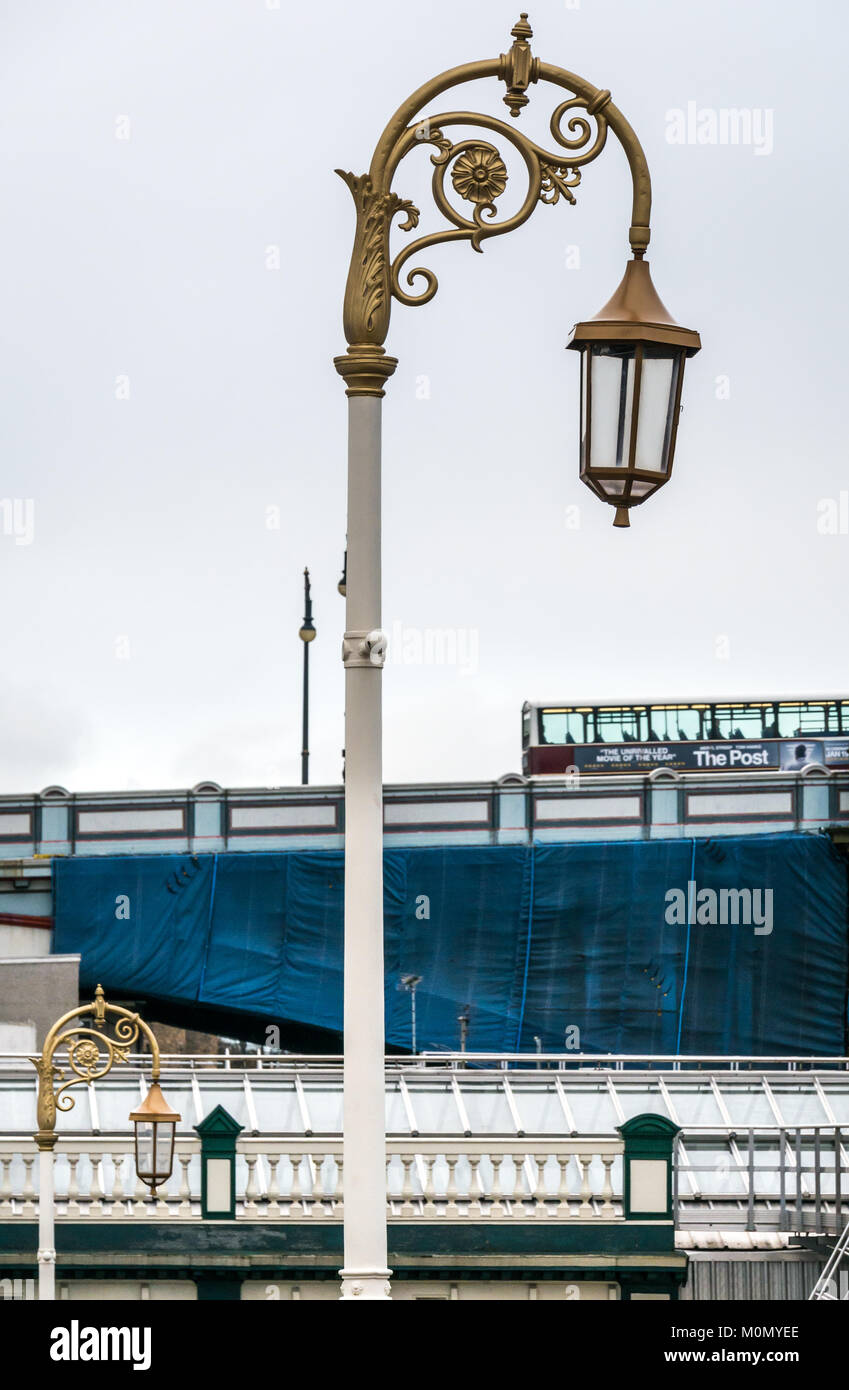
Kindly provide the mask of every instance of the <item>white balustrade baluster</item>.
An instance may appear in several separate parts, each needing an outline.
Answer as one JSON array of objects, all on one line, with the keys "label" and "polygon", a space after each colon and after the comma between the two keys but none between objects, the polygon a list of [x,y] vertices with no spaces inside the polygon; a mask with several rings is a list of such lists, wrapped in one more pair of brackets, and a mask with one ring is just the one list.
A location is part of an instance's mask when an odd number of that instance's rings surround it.
[{"label": "white balustrade baluster", "polygon": [[114,1154],[102,1155],[102,1168],[101,1172],[103,1203],[103,1215],[108,1216],[116,1215],[115,1193],[117,1178],[117,1172]]},{"label": "white balustrade baluster", "polygon": [[33,1166],[35,1162],[35,1155],[26,1155],[22,1155],[25,1172],[25,1176],[22,1191],[23,1202],[22,1207],[22,1215],[28,1215],[35,1212],[35,1190],[33,1180]]},{"label": "white balustrade baluster", "polygon": [[601,1160],[604,1166],[604,1178],[601,1196],[602,1200],[600,1215],[605,1218],[613,1217],[615,1211],[612,1199],[613,1193],[611,1171],[614,1160],[614,1156],[601,1154]]},{"label": "white balustrade baluster", "polygon": [[457,1200],[459,1194],[456,1183],[456,1170],[458,1159],[457,1155],[446,1154],[445,1157],[448,1169],[448,1177],[446,1189],[447,1204],[445,1210],[445,1216],[455,1219],[459,1216],[459,1210]]},{"label": "white balustrade baluster", "polygon": [[246,1152],[244,1156],[247,1167],[247,1174],[243,1205],[244,1215],[255,1216],[257,1190],[256,1181],[256,1171],[257,1155],[253,1152]]},{"label": "white balustrade baluster", "polygon": [[89,1215],[102,1215],[103,1207],[102,1200],[103,1192],[100,1169],[102,1158],[97,1152],[90,1152],[89,1157],[91,1168],[91,1176],[89,1192]]},{"label": "white balustrade baluster", "polygon": [[114,1215],[123,1215],[125,1206],[124,1179],[124,1166],[126,1155],[120,1151],[111,1155],[113,1167],[113,1179],[111,1193],[111,1207]]},{"label": "white balustrade baluster", "polygon": [[488,1207],[488,1214],[492,1217],[499,1218],[507,1214],[507,1208],[505,1204],[503,1188],[505,1155],[502,1153],[487,1155],[491,1164],[492,1174],[492,1182]]},{"label": "white balustrade baluster", "polygon": [[178,1214],[182,1217],[188,1217],[192,1215],[191,1190],[189,1175],[189,1170],[192,1159],[191,1152],[181,1153],[177,1154],[181,1167],[181,1182],[180,1180]]},{"label": "white balustrade baluster", "polygon": [[[291,1202],[290,1215],[296,1215],[303,1214],[303,1207],[301,1181],[300,1174],[301,1154],[291,1154],[290,1159],[292,1167],[292,1180],[290,1198]],[[296,1209],[298,1204],[302,1205],[300,1214]]]},{"label": "white balustrade baluster", "polygon": [[343,1173],[343,1155],[340,1153],[334,1156],[336,1175],[334,1191],[334,1213],[338,1210],[342,1210],[344,1206]]},{"label": "white balustrade baluster", "polygon": [[0,1156],[0,1209],[11,1213],[12,1202],[11,1165],[13,1156]]},{"label": "white balustrade baluster", "polygon": [[67,1202],[67,1215],[72,1216],[78,1216],[80,1212],[77,1170],[80,1154],[72,1152],[67,1155],[69,1171]]},{"label": "white balustrade baluster", "polygon": [[277,1216],[280,1212],[280,1198],[278,1176],[278,1169],[281,1155],[270,1153],[266,1155],[269,1168],[268,1199],[267,1206],[268,1216]]},{"label": "white balustrade baluster", "polygon": [[415,1161],[415,1155],[411,1153],[402,1153],[400,1157],[403,1175],[401,1192],[400,1196],[401,1204],[399,1214],[403,1217],[411,1217],[416,1214],[414,1206],[414,1190],[412,1178]]},{"label": "white balustrade baluster", "polygon": [[324,1202],[324,1184],[323,1167],[325,1159],[325,1154],[314,1154],[312,1158],[314,1175],[313,1180],[313,1208],[315,1216],[322,1217],[330,1213]]},{"label": "white balustrade baluster", "polygon": [[469,1154],[468,1161],[470,1170],[469,1191],[469,1197],[467,1213],[470,1217],[474,1214],[480,1217],[487,1212],[482,1200],[482,1191],[479,1176],[479,1168],[481,1160],[481,1155]]},{"label": "white balustrade baluster", "polygon": [[535,1210],[536,1218],[547,1219],[551,1213],[551,1209],[546,1199],[545,1168],[547,1161],[547,1155],[533,1155],[531,1160],[536,1172],[535,1197],[536,1197]]},{"label": "white balustrade baluster", "polygon": [[[532,1182],[528,1172],[529,1166],[528,1160],[529,1156],[525,1154],[515,1160],[517,1168],[517,1202],[514,1208],[514,1214],[520,1216],[525,1219],[536,1214],[536,1181]],[[529,1163],[535,1176],[536,1165],[532,1156]]]},{"label": "white balustrade baluster", "polygon": [[569,1172],[571,1160],[571,1155],[556,1155],[559,1172],[558,1200],[557,1213],[558,1218],[567,1219],[572,1215],[568,1199],[569,1193]]},{"label": "white balustrade baluster", "polygon": [[578,1214],[582,1218],[591,1218],[593,1214],[591,1199],[592,1194],[589,1179],[591,1157],[580,1155],[579,1160],[582,1173],[582,1181],[580,1194],[581,1200]]}]

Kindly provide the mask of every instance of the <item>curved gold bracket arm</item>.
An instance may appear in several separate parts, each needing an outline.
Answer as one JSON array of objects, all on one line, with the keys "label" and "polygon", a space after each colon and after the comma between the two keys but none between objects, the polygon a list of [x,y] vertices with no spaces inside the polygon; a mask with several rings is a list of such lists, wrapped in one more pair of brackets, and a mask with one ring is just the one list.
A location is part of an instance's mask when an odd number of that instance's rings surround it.
[{"label": "curved gold bracket arm", "polygon": [[[602,152],[609,129],[623,147],[631,172],[633,191],[629,239],[634,258],[643,258],[650,239],[651,182],[644,152],[631,126],[611,100],[609,91],[597,88],[579,76],[530,56],[531,30],[524,14],[512,31],[515,42],[507,55],[451,68],[422,86],[395,112],[377,143],[368,173],[360,176],[337,170],[350,187],[357,209],[357,227],[344,304],[344,328],[350,352],[336,364],[350,386],[357,373],[358,349],[370,349],[361,374],[365,389],[373,393],[374,357],[381,355],[389,324],[392,296],[409,305],[427,303],[437,291],[434,272],[418,266],[406,272],[403,285],[399,276],[413,253],[442,242],[467,240],[480,252],[484,239],[514,230],[527,220],[538,203],[575,202],[573,190],[580,181],[582,168]],[[458,111],[423,118],[422,113],[441,93],[461,84],[495,76],[508,88],[504,100],[515,119],[527,103],[526,87],[546,82],[570,94],[556,107],[549,126],[556,149],[545,150],[509,124],[484,114]],[[450,226],[412,241],[392,261],[389,248],[390,227],[396,215],[404,214],[399,228],[409,232],[419,224],[419,209],[392,191],[392,182],[402,159],[422,143],[435,145],[432,189],[435,204]],[[469,137],[453,143],[445,131],[456,124],[480,128],[511,144],[524,161],[529,187],[518,212],[499,221],[497,202],[508,182],[507,169],[494,142]],[[468,216],[451,205],[444,186],[448,172],[456,195],[472,206]],[[425,282],[418,294],[410,290],[417,278]]]},{"label": "curved gold bracket arm", "polygon": [[[139,1015],[105,1000],[102,988],[98,983],[93,1002],[66,1013],[48,1031],[40,1057],[31,1058],[38,1075],[37,1118],[40,1144],[44,1147],[52,1147],[57,1109],[64,1112],[74,1108],[74,1098],[67,1093],[71,1087],[89,1083],[106,1075],[116,1062],[127,1062],[132,1045],[143,1035],[150,1044],[152,1056],[151,1080],[158,1081],[160,1072],[160,1055],[158,1043],[150,1027]],[[53,1060],[57,1050],[67,1050],[70,1075],[65,1081],[65,1068],[56,1067]],[[92,1026],[67,1026],[76,1018],[92,1017]],[[111,1038],[106,1030],[111,1018],[115,1018]],[[62,1083],[56,1088],[56,1080]]]}]

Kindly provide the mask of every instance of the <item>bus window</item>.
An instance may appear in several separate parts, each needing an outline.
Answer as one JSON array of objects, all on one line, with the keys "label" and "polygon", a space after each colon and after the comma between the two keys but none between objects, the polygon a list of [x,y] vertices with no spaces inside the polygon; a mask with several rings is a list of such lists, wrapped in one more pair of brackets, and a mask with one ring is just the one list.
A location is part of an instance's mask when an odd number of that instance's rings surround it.
[{"label": "bus window", "polygon": [[702,737],[701,722],[701,710],[685,705],[653,706],[650,711],[650,737],[660,741],[698,740]]},{"label": "bus window", "polygon": [[740,705],[715,705],[718,737],[725,739],[762,739],[765,726],[771,726],[773,721],[772,706],[760,704],[742,704]]},{"label": "bus window", "polygon": [[585,743],[585,712],[571,709],[544,709],[539,712],[540,724],[540,743],[547,744]]},{"label": "bus window", "polygon": [[837,728],[836,711],[832,702],[783,702],[778,705],[778,724],[780,737],[793,737],[801,735],[821,735]]},{"label": "bus window", "polygon": [[840,725],[841,729],[844,733],[849,732],[849,702],[843,701],[840,706],[841,716],[841,720]]},{"label": "bus window", "polygon": [[522,749],[528,748],[530,742],[530,738],[532,717],[532,709],[528,706],[524,706],[522,712]]},{"label": "bus window", "polygon": [[595,738],[597,742],[606,742],[615,743],[644,741],[648,735],[648,723],[646,707],[615,707],[595,709]]}]

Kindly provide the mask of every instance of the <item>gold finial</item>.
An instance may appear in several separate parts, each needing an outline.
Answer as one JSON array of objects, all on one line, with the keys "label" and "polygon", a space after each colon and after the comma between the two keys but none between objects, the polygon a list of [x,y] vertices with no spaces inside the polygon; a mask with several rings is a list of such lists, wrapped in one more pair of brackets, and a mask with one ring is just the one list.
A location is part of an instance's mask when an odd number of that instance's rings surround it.
[{"label": "gold finial", "polygon": [[98,983],[95,990],[94,1009],[94,1023],[97,1028],[102,1029],[105,1022],[105,998],[101,983]]},{"label": "gold finial", "polygon": [[529,103],[525,93],[527,86],[532,82],[537,82],[539,74],[539,60],[532,56],[529,41],[533,36],[526,12],[522,12],[519,19],[511,31],[514,42],[509,53],[501,55],[498,77],[505,82],[509,90],[503,99],[515,119],[519,116],[523,107]]}]

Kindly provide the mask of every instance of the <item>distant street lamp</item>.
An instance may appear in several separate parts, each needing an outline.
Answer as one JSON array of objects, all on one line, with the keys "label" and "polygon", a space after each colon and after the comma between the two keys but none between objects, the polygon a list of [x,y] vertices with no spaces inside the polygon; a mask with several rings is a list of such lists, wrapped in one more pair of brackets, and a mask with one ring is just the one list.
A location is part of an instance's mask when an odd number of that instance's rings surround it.
[{"label": "distant street lamp", "polygon": [[[115,1063],[128,1061],[130,1049],[143,1033],[150,1045],[152,1056],[151,1082],[146,1099],[129,1117],[134,1125],[137,1176],[156,1192],[156,1186],[166,1181],[172,1172],[175,1127],[182,1117],[167,1104],[159,1087],[160,1061],[159,1047],[151,1028],[138,1014],[106,1002],[101,984],[97,984],[94,1001],[65,1014],[49,1029],[40,1057],[31,1059],[38,1073],[37,1118],[38,1130],[34,1137],[39,1151],[38,1298],[47,1301],[55,1300],[55,1245],[54,1150],[57,1139],[55,1127],[57,1110],[66,1112],[74,1108],[74,1098],[67,1093],[71,1087],[90,1083],[107,1075]],[[59,1050],[67,1052],[67,1067],[73,1075],[65,1081],[65,1067],[56,1066],[54,1059]],[[91,1017],[91,1027],[81,1023],[66,1027],[73,1020]],[[106,1033],[107,1015],[114,1016],[111,1036]]]},{"label": "distant street lamp", "polygon": [[298,634],[303,644],[303,675],[302,722],[301,785],[307,785],[309,776],[308,768],[309,758],[309,644],[316,638],[316,631],[312,619],[311,589],[308,568],[304,569],[304,593],[305,615]]},{"label": "distant street lamp", "polygon": [[[581,477],[599,496],[616,507],[614,525],[627,526],[630,512],[666,481],[671,473],[684,358],[699,349],[698,335],[674,324],[655,293],[644,257],[650,238],[651,183],[645,156],[633,130],[605,90],[531,55],[532,31],[524,12],[513,29],[509,53],[450,69],[423,85],[402,104],[380,137],[367,174],[339,172],[356,201],[356,231],[342,314],[348,351],[334,360],[349,397],[347,598],[343,659],[345,670],[345,836],[344,1089],[345,1247],[342,1298],[389,1299],[387,1257],[384,1038],[381,679],[387,643],[381,625],[381,399],[398,362],[385,351],[392,299],[409,306],[428,304],[439,287],[433,271],[410,261],[415,254],[443,242],[467,241],[479,252],[485,240],[521,227],[539,204],[573,203],[583,170],[603,150],[609,130],[618,138],[628,160],[633,186],[630,244],[634,259],[613,299],[597,318],[577,325],[570,345],[583,352]],[[549,120],[553,149],[542,148],[507,122],[481,113],[452,109],[432,114],[424,108],[450,88],[489,77],[506,84],[504,100],[514,120],[528,103],[527,88],[541,82],[566,91]],[[448,227],[416,237],[392,258],[389,230],[397,214],[402,232],[416,229],[420,210],[391,189],[397,170],[408,153],[430,145],[433,199]],[[477,127],[513,147],[528,178],[518,211],[499,219],[498,201],[508,184],[508,169],[495,143],[475,136],[452,140],[451,129]],[[521,305],[505,305],[505,335],[510,351],[528,351],[521,333]]]},{"label": "distant street lamp", "polygon": [[414,1057],[417,1053],[416,1022],[416,990],[423,977],[416,974],[406,974],[401,976],[401,986],[411,994],[411,1051]]}]

